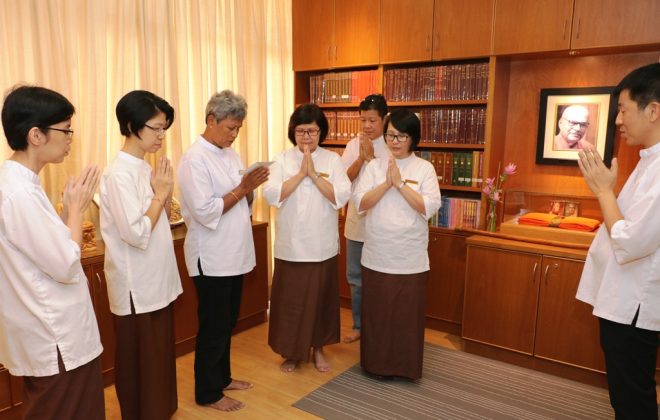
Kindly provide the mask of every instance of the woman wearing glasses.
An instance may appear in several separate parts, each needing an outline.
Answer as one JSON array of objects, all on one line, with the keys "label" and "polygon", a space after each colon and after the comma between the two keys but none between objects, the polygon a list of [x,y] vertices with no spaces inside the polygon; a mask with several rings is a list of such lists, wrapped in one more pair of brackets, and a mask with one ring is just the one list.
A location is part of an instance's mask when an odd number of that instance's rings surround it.
[{"label": "woman wearing glasses", "polygon": [[20,86],[8,93],[2,108],[2,125],[12,154],[0,167],[0,361],[13,376],[23,376],[23,419],[105,419],[100,355],[103,350],[86,278],[80,262],[83,214],[90,203],[98,183],[99,169],[95,166],[85,168],[79,178],[70,177],[63,194],[64,207],[60,219],[40,184],[39,173],[47,163],[61,163],[70,152],[72,139],[71,120],[74,110],[73,105],[59,93],[38,86]]},{"label": "woman wearing glasses", "polygon": [[155,153],[160,150],[165,139],[165,132],[174,121],[174,109],[163,99],[148,91],[136,90],[125,95],[115,107],[121,133],[125,138],[124,145],[103,173],[100,188],[100,217],[101,231],[105,246],[105,276],[107,280],[110,310],[114,314],[117,340],[115,362],[116,389],[123,419],[169,419],[177,408],[176,374],[173,321],[173,302],[182,291],[173,246],[173,242],[168,219],[173,185],[173,171],[168,158],[162,156],[153,170],[144,158],[147,153]]},{"label": "woman wearing glasses", "polygon": [[422,373],[426,287],[429,265],[427,249],[428,241],[428,220],[439,210],[441,199],[436,173],[431,163],[416,156],[413,152],[420,140],[420,121],[414,113],[406,109],[397,109],[388,116],[385,123],[385,139],[392,156],[372,160],[367,166],[355,190],[353,198],[359,212],[366,212],[366,237],[361,260],[363,285],[361,347],[361,365],[366,372],[380,376],[394,376],[419,379]]},{"label": "woman wearing glasses", "polygon": [[289,121],[288,138],[295,146],[277,156],[271,170],[271,176],[264,190],[264,194],[269,203],[277,209],[274,253],[275,259],[271,293],[271,300],[268,342],[272,349],[285,359],[280,368],[285,373],[294,371],[300,362],[308,361],[311,347],[315,368],[321,372],[330,371],[330,365],[323,351],[324,346],[339,342],[339,302],[337,276],[337,256],[339,248],[338,225],[338,210],[346,204],[350,195],[350,183],[338,155],[318,147],[328,134],[328,122],[320,108],[312,103],[297,107]]}]

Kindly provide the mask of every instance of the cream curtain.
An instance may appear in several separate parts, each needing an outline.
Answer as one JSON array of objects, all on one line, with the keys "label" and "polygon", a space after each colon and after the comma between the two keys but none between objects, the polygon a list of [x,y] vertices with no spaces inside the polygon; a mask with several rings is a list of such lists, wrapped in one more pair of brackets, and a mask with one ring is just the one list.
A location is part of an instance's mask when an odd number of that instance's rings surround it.
[{"label": "cream curtain", "polygon": [[[67,174],[78,174],[84,166],[95,162],[102,168],[113,159],[123,142],[114,113],[115,104],[127,92],[136,89],[149,90],[166,99],[176,110],[175,121],[168,134],[163,152],[177,165],[182,154],[204,129],[204,108],[210,95],[219,90],[230,89],[244,96],[248,103],[248,116],[234,147],[246,164],[267,159],[287,147],[286,125],[293,108],[293,76],[291,61],[291,0],[0,0],[0,44],[4,50],[0,62],[0,89],[5,92],[17,83],[42,85],[60,92],[72,101],[77,111],[72,123],[75,131],[72,152],[63,165],[49,165],[41,173],[44,186],[52,201],[57,202]],[[256,219],[269,221],[270,211],[259,193],[253,211]],[[11,152],[3,138],[0,158],[5,159]]]}]

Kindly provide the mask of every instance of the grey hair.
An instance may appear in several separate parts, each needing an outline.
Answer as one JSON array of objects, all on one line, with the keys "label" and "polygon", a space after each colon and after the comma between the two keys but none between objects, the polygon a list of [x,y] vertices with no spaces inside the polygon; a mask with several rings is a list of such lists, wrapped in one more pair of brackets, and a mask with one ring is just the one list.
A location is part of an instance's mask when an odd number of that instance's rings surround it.
[{"label": "grey hair", "polygon": [[210,99],[206,107],[205,120],[211,115],[219,122],[227,118],[231,118],[239,120],[243,120],[245,118],[247,111],[247,104],[244,97],[235,94],[230,90],[224,90],[213,95]]}]

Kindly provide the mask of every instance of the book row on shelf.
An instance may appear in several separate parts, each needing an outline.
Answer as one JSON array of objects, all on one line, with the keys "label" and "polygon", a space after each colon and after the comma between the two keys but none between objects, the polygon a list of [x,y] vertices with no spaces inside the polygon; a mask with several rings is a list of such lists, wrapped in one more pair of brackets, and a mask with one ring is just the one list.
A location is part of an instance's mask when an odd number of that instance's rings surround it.
[{"label": "book row on shelf", "polygon": [[[423,109],[417,113],[421,121],[421,143],[468,144],[485,144],[486,111],[484,107],[459,107],[457,108],[443,108]],[[348,141],[357,136],[361,128],[359,111],[331,111],[327,110],[323,112],[328,120],[329,128],[326,139]]]},{"label": "book row on shelf", "polygon": [[481,201],[477,199],[450,197],[443,196],[441,200],[441,206],[439,210],[429,221],[429,225],[433,227],[440,227],[452,229],[457,228],[465,228],[478,229],[479,225],[481,206]]},{"label": "book row on shelf", "polygon": [[383,92],[388,101],[397,102],[423,101],[460,100],[487,100],[488,94],[488,63],[470,63],[466,64],[443,65],[420,67],[387,69],[384,71]]},{"label": "book row on shelf", "polygon": [[357,103],[367,96],[378,91],[378,70],[367,70],[365,71],[353,71],[321,74],[321,75],[310,76],[310,101],[317,104],[330,103]]}]

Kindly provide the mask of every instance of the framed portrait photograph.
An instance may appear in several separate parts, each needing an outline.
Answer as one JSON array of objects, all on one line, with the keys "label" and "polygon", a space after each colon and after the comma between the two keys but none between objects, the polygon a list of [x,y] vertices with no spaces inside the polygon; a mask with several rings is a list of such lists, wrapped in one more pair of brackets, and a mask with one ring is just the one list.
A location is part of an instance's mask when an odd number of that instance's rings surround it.
[{"label": "framed portrait photograph", "polygon": [[540,105],[536,160],[536,164],[552,164],[577,165],[579,150],[596,150],[603,158],[605,163],[609,166],[612,156],[615,128],[615,121],[617,109],[617,104],[612,97],[613,87],[591,87],[589,88],[564,88],[542,89],[540,95]]},{"label": "framed portrait photograph", "polygon": [[550,202],[548,214],[552,214],[556,216],[560,216],[562,217],[564,216],[565,208],[565,201],[562,201],[558,200],[556,201],[552,201]]}]

